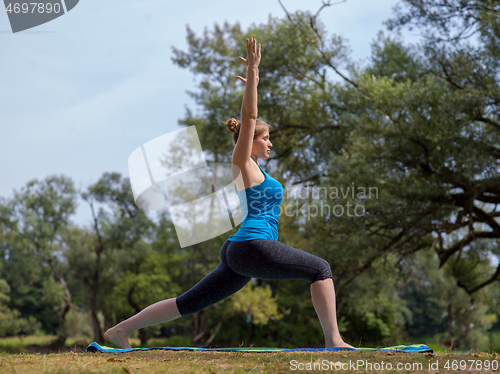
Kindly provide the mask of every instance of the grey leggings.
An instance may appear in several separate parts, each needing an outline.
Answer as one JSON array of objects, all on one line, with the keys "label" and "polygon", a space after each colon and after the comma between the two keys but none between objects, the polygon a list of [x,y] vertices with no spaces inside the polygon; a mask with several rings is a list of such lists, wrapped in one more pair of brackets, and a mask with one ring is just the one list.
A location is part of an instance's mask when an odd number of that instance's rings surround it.
[{"label": "grey leggings", "polygon": [[214,270],[207,275],[188,291],[177,297],[176,304],[182,316],[188,315],[197,312],[230,296],[242,288],[253,278],[269,280],[283,280],[302,279],[312,282],[332,278],[331,270],[327,261],[309,253],[294,248],[275,240],[256,239],[248,241],[239,242],[233,241],[226,241],[222,247],[220,254],[221,261]]}]

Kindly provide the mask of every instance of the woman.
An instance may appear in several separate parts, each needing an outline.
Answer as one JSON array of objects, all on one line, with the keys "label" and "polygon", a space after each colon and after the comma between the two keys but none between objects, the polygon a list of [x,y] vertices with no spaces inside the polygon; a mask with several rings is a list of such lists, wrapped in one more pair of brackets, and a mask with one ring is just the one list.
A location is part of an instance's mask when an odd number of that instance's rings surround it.
[{"label": "woman", "polygon": [[325,347],[353,347],[343,342],[338,329],[336,315],[335,294],[330,267],[328,262],[318,257],[278,242],[278,224],[279,208],[283,193],[281,184],[261,169],[257,162],[258,158],[267,159],[272,145],[269,139],[269,126],[257,118],[257,99],[258,71],[261,55],[261,47],[253,37],[247,40],[247,59],[238,58],[246,64],[246,78],[236,77],[246,84],[241,112],[241,123],[237,124],[236,120],[232,119],[227,122],[227,126],[233,133],[233,139],[235,144],[232,159],[234,178],[241,171],[244,183],[238,182],[235,187],[238,195],[245,194],[247,204],[243,208],[244,221],[238,232],[226,241],[221,250],[221,261],[216,268],[192,288],[180,296],[155,303],[132,317],[107,330],[104,338],[122,348],[131,348],[127,337],[131,332],[144,327],[173,320],[199,311],[235,293],[247,284],[252,277],[271,280],[302,279],[311,281],[311,294],[314,307],[318,315],[325,337]]}]

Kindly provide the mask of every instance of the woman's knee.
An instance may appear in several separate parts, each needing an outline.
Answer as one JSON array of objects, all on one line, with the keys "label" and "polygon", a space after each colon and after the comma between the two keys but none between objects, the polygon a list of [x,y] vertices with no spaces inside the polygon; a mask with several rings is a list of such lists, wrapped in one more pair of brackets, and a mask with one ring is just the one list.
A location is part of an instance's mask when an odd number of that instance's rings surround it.
[{"label": "woman's knee", "polygon": [[327,260],[321,259],[320,264],[318,271],[315,276],[315,277],[312,281],[313,284],[316,281],[331,278],[333,279],[333,277],[330,266]]}]

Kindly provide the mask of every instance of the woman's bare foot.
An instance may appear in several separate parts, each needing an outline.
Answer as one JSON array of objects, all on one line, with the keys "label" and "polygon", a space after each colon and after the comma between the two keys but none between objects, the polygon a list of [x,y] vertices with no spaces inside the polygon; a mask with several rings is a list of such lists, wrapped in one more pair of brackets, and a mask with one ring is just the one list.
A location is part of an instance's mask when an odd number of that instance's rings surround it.
[{"label": "woman's bare foot", "polygon": [[339,341],[335,341],[332,345],[328,345],[324,348],[336,347],[337,348],[342,348],[344,347],[349,348],[356,349],[356,348],[346,343],[341,340]]},{"label": "woman's bare foot", "polygon": [[127,337],[128,335],[121,331],[120,330],[119,328],[115,326],[107,330],[104,335],[104,338],[108,341],[115,344],[116,345],[120,348],[131,348],[130,344]]}]

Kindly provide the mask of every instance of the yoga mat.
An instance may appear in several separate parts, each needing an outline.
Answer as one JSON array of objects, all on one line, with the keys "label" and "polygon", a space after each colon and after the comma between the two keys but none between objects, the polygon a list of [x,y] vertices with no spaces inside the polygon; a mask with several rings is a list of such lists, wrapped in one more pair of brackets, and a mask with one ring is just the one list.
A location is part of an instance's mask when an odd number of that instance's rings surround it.
[{"label": "yoga mat", "polygon": [[296,348],[292,349],[276,348],[261,348],[257,347],[249,348],[207,348],[185,347],[162,347],[140,348],[133,348],[125,349],[113,348],[101,345],[93,341],[86,349],[84,353],[91,352],[96,352],[111,353],[118,352],[122,353],[134,351],[157,350],[167,350],[178,351],[182,350],[197,351],[230,351],[243,352],[266,353],[283,352],[306,351],[340,351],[344,350],[355,351],[385,351],[415,353],[423,353],[425,352],[434,353],[434,350],[423,344],[403,345],[381,348],[362,348],[354,349],[338,347],[332,348]]}]

